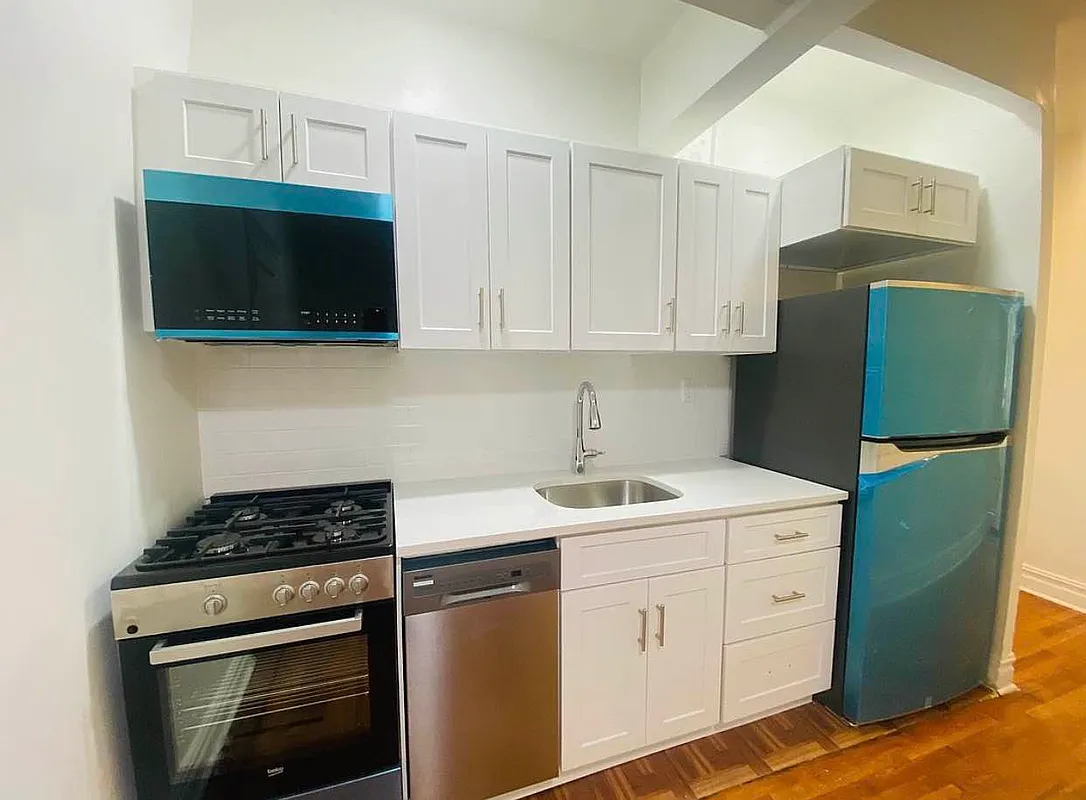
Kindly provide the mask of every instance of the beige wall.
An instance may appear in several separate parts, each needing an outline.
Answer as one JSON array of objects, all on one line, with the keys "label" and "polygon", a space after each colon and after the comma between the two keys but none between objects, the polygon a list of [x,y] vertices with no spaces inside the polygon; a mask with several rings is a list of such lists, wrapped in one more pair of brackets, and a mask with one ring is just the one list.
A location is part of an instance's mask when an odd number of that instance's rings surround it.
[{"label": "beige wall", "polygon": [[1043,371],[1035,400],[1037,409],[1036,444],[1030,501],[1025,522],[1023,586],[1086,610],[1086,527],[1073,504],[1084,483],[1081,461],[1086,449],[1086,427],[1082,426],[1086,399],[1086,371],[1083,354],[1086,350],[1086,317],[1082,310],[1082,299],[1086,293],[1086,16],[1063,24],[1058,31],[1056,54],[1054,201],[1052,219],[1052,252],[1046,328],[1042,346]]}]

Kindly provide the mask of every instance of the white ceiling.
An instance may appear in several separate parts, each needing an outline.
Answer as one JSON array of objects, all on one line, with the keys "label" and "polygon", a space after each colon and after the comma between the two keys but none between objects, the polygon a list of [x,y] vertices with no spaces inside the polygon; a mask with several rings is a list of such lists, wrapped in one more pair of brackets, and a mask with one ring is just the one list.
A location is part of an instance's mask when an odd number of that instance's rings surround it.
[{"label": "white ceiling", "polygon": [[762,87],[760,93],[797,105],[814,105],[825,111],[840,109],[853,109],[869,106],[916,87],[919,80],[906,74],[817,45]]},{"label": "white ceiling", "polygon": [[642,59],[671,28],[686,5],[679,0],[394,0],[395,7],[440,14],[472,24],[496,28],[631,59]]}]

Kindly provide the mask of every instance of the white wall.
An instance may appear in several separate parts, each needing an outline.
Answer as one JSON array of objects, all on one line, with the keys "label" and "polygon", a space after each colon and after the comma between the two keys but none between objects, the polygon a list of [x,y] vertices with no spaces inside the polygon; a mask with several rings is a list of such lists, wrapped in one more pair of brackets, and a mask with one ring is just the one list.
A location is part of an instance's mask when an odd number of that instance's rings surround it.
[{"label": "white wall", "polygon": [[[598,467],[721,456],[727,446],[731,401],[729,360],[719,356],[513,353],[396,352],[353,348],[236,348],[207,348],[200,392],[200,426],[205,489],[215,491],[389,477],[397,481],[483,475],[534,473],[568,469],[572,451],[574,395],[581,379],[592,379],[598,391],[603,429],[586,433],[589,445],[608,451],[594,463]],[[682,381],[690,385],[690,400],[682,400]]]},{"label": "white wall", "polygon": [[194,73],[333,99],[374,105],[620,147],[636,147],[640,94],[638,61],[527,37],[516,33],[478,27],[447,18],[399,9],[392,3],[367,0],[196,0],[191,65]]},{"label": "white wall", "polygon": [[3,150],[7,156],[0,202],[0,261],[5,289],[0,294],[0,374],[4,377],[0,399],[0,485],[6,570],[0,620],[5,639],[0,675],[4,733],[0,738],[0,797],[42,800],[110,800],[132,796],[108,607],[108,580],[200,493],[193,369],[186,350],[162,348],[139,332],[139,303],[135,251],[130,105],[133,66],[136,62],[179,69],[186,65],[191,9],[188,0],[50,0],[0,5],[0,94],[4,99]]}]

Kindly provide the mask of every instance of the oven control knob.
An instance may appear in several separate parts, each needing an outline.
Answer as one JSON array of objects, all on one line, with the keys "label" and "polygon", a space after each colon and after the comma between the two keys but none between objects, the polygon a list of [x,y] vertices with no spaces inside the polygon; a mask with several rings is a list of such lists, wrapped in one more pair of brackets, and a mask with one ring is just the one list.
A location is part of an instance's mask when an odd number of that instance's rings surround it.
[{"label": "oven control knob", "polygon": [[369,585],[369,579],[363,574],[359,573],[351,577],[349,581],[349,589],[356,595],[361,595],[365,592]]},{"label": "oven control knob", "polygon": [[227,600],[225,596],[215,593],[205,598],[203,605],[203,609],[206,614],[210,616],[215,616],[222,613],[227,608]]},{"label": "oven control knob", "polygon": [[313,601],[320,594],[320,587],[317,582],[310,580],[303,583],[299,588],[299,593],[302,599],[308,603]]},{"label": "oven control knob", "polygon": [[295,590],[290,585],[282,584],[273,591],[273,599],[279,606],[284,607],[295,597]]},{"label": "oven control knob", "polygon": [[346,583],[343,579],[337,576],[329,579],[324,586],[324,591],[330,598],[335,599],[343,592],[346,587]]}]

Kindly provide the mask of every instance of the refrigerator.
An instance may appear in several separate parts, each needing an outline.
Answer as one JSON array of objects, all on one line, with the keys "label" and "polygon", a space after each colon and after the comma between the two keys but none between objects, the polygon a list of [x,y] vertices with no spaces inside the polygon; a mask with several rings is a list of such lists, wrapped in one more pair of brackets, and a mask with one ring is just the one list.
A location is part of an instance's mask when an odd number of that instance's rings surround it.
[{"label": "refrigerator", "polygon": [[1023,306],[1021,293],[942,283],[887,281],[863,287],[780,301],[776,353],[736,359],[733,459],[847,490],[844,514],[832,688],[817,698],[836,713],[857,724],[892,718],[947,701],[985,681],[994,628],[1002,552],[1010,430],[1012,423],[1016,360]]}]

